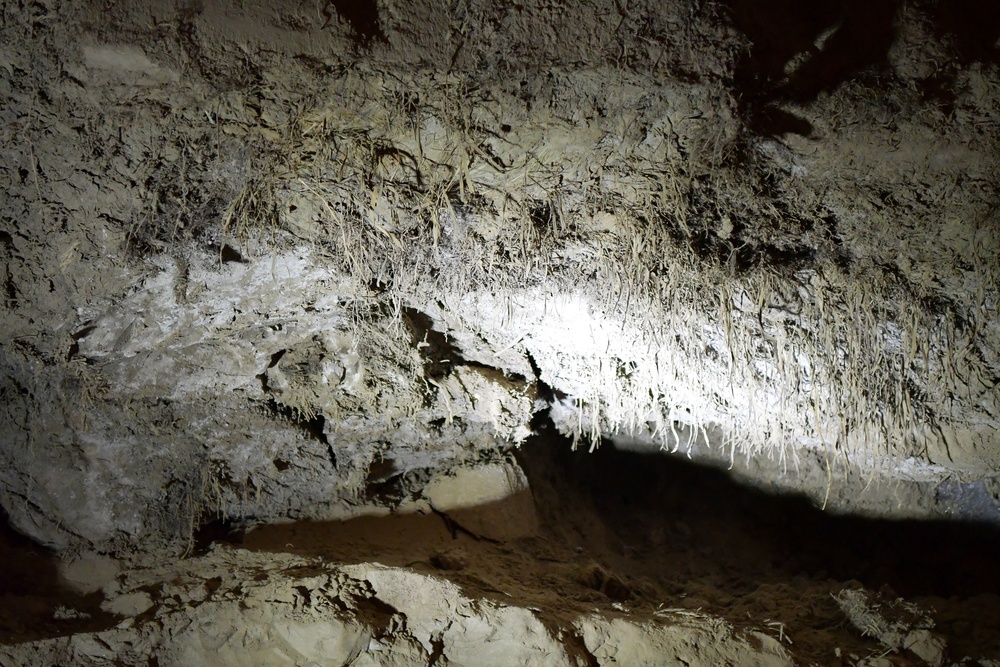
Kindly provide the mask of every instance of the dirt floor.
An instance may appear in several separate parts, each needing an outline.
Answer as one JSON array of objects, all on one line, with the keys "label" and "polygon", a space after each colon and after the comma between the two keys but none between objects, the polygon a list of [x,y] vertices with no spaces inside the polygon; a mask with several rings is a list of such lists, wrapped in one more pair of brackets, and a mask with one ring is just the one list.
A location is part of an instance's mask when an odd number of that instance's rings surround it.
[{"label": "dirt floor", "polygon": [[[540,527],[535,536],[503,541],[479,538],[445,515],[413,513],[361,518],[339,523],[302,522],[229,532],[220,524],[208,524],[193,556],[222,541],[232,548],[315,557],[334,564],[376,562],[444,577],[460,585],[466,595],[539,610],[546,623],[565,628],[579,615],[593,611],[650,619],[663,609],[699,610],[724,617],[737,628],[770,628],[801,664],[841,665],[887,652],[875,637],[866,637],[848,621],[834,597],[844,589],[863,588],[890,602],[901,597],[927,611],[935,623],[933,632],[945,640],[950,660],[1000,657],[1000,533],[986,525],[876,521],[832,516],[795,497],[771,497],[734,484],[724,473],[665,456],[622,452],[607,444],[593,453],[571,451],[567,442],[548,432],[532,439],[517,455],[533,489]],[[111,627],[117,618],[100,611],[101,595],[79,596],[60,586],[57,560],[9,529],[2,532],[0,643],[13,643]],[[925,664],[901,653],[890,653],[896,664]]]},{"label": "dirt floor", "polygon": [[848,655],[864,657],[886,652],[874,637],[865,637],[848,622],[833,596],[846,588],[863,587],[890,601],[902,597],[930,611],[954,661],[970,656],[1000,657],[1000,534],[991,527],[960,524],[875,521],[831,516],[796,498],[770,497],[734,484],[724,473],[663,456],[626,453],[605,445],[594,453],[576,452],[553,436],[543,436],[526,445],[519,457],[532,486],[542,525],[537,536],[504,542],[479,539],[441,516],[413,514],[359,519],[343,523],[301,523],[264,527],[228,538],[247,549],[315,556],[338,562],[376,562],[444,576],[462,586],[466,594],[541,609],[548,620],[559,623],[596,608],[650,616],[659,608],[699,609],[722,616],[738,627],[771,627],[803,664],[849,664]]}]

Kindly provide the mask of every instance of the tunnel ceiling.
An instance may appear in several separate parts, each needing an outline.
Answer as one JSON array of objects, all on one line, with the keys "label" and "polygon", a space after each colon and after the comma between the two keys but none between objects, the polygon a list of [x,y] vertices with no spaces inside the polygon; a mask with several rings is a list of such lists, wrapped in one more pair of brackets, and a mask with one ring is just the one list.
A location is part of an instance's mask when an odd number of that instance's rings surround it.
[{"label": "tunnel ceiling", "polygon": [[141,544],[183,547],[207,511],[236,520],[346,516],[379,499],[379,488],[419,483],[419,472],[497,456],[522,442],[545,418],[585,448],[609,437],[629,446],[691,453],[744,467],[745,475],[804,490],[830,506],[881,513],[936,510],[857,494],[845,479],[973,483],[987,501],[997,496],[1000,347],[998,304],[1000,113],[1000,23],[990,2],[576,2],[279,2],[104,3],[43,1],[4,4],[0,21],[2,319],[0,323],[0,500],[16,528],[55,548],[125,552]]}]

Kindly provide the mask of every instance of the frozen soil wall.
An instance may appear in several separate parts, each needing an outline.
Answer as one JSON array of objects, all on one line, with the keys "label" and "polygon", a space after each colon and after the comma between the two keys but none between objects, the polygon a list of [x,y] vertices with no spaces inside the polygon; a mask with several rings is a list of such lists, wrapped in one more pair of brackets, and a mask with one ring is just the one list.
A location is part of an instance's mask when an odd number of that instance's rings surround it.
[{"label": "frozen soil wall", "polygon": [[832,483],[849,477],[992,484],[997,470],[998,282],[996,55],[930,5],[902,4],[889,17],[785,12],[786,26],[754,3],[547,6],[370,4],[365,19],[335,6],[133,3],[101,11],[79,2],[4,6],[3,87],[4,417],[2,499],[17,528],[58,549],[125,550],[157,540],[179,545],[208,509],[229,518],[330,517],[350,513],[367,486],[514,446],[530,433],[532,416],[549,408],[561,429],[591,443],[610,433],[676,451],[705,446],[721,459],[745,456],[779,484],[803,487],[834,505],[859,505],[855,488],[839,494]]},{"label": "frozen soil wall", "polygon": [[1000,24],[991,3],[883,3],[631,2],[526,3],[462,2],[77,2],[44,0],[4,3],[0,20],[0,257],[0,503],[15,529],[65,556],[94,552],[127,559],[191,553],[201,525],[337,519],[410,506],[439,470],[498,462],[547,422],[588,450],[612,439],[621,448],[661,450],[713,462],[760,486],[802,492],[826,509],[895,517],[959,516],[997,522],[1000,459],[1000,261],[1000,46]]}]

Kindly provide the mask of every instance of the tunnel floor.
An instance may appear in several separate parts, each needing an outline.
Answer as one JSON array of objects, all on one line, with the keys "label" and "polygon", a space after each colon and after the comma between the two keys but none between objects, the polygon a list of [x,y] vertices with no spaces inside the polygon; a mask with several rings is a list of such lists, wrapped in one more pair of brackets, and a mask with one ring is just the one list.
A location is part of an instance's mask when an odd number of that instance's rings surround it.
[{"label": "tunnel floor", "polygon": [[479,539],[435,515],[399,515],[357,519],[342,523],[301,523],[264,527],[234,538],[243,548],[315,556],[346,562],[374,561],[444,576],[462,586],[466,593],[535,608],[554,621],[596,609],[652,615],[659,608],[697,609],[722,616],[737,627],[771,628],[803,664],[841,664],[834,651],[863,658],[886,652],[874,637],[864,637],[845,617],[833,596],[846,588],[864,587],[888,602],[902,597],[931,612],[935,633],[945,637],[951,659],[1000,656],[1000,534],[991,526],[954,523],[880,521],[836,516],[817,509],[803,498],[770,496],[734,483],[725,473],[662,455],[623,452],[608,444],[591,453],[575,451],[549,434],[526,444],[518,456],[531,485],[542,527],[534,537],[502,542]]},{"label": "tunnel floor", "polygon": [[[547,432],[529,441],[517,455],[532,488],[540,529],[531,537],[503,541],[480,539],[443,515],[418,513],[359,518],[344,522],[300,522],[212,536],[201,545],[315,557],[330,563],[376,562],[442,576],[461,586],[465,594],[535,609],[545,621],[557,625],[594,610],[651,619],[662,609],[696,610],[723,617],[736,627],[770,630],[802,664],[838,665],[885,653],[885,647],[850,624],[834,597],[845,589],[862,587],[888,602],[903,597],[931,614],[935,633],[945,639],[951,664],[967,657],[996,659],[1000,652],[1000,534],[991,526],[955,523],[878,521],[831,515],[800,498],[770,496],[734,483],[724,472],[663,455],[623,452],[606,443],[593,453],[571,450],[568,443]],[[0,586],[4,607],[0,620],[0,644],[110,627],[116,618],[99,610],[100,594],[83,598],[60,588],[54,557],[7,529],[0,544],[5,565]],[[925,664],[903,654],[889,654],[899,664]]]}]

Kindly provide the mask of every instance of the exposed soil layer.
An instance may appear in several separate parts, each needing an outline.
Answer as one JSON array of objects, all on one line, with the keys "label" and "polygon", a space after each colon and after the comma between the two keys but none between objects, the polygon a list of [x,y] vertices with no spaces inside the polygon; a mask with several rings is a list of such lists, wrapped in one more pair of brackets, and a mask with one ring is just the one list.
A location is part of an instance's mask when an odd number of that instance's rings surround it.
[{"label": "exposed soil layer", "polygon": [[247,549],[317,556],[336,562],[376,562],[444,576],[462,586],[466,594],[541,609],[546,619],[558,623],[596,607],[613,612],[615,602],[639,616],[650,616],[658,607],[679,607],[719,614],[738,627],[771,625],[794,642],[788,649],[805,664],[834,664],[835,650],[863,657],[884,650],[874,638],[863,637],[846,620],[833,595],[846,588],[865,586],[891,601],[901,596],[929,609],[954,658],[1000,655],[1000,574],[994,566],[1000,556],[1000,535],[991,527],[952,523],[878,521],[832,516],[795,497],[773,497],[735,484],[723,473],[664,456],[627,453],[606,445],[592,454],[571,451],[567,443],[540,436],[526,444],[521,456],[544,525],[535,537],[503,542],[478,539],[441,516],[416,514],[361,518],[341,523],[299,523],[264,527],[227,538]]},{"label": "exposed soil layer", "polygon": [[[796,654],[801,663],[887,667],[873,658],[898,647],[852,612],[876,597],[884,608],[903,598],[927,611],[954,664],[1000,663],[1000,138],[1000,4],[993,0],[655,0],[504,3],[491,0],[196,0],[123,2],[23,0],[0,4],[0,520],[0,660],[42,648],[11,643],[57,637],[69,656],[85,643],[140,665],[195,646],[246,624],[241,604],[259,602],[256,630],[306,608],[294,632],[331,621],[328,602],[359,618],[416,581],[436,595],[438,580],[411,572],[338,571],[328,564],[380,562],[449,578],[469,594],[532,608],[496,622],[519,640],[526,617],[581,640],[584,614],[662,621],[664,609],[705,610]],[[842,514],[820,512],[803,497],[773,497],[734,484],[726,473],[653,453],[577,452],[556,431],[578,442],[605,440],[733,462],[732,477],[800,492]],[[532,491],[476,508],[444,508],[431,497],[475,488],[476,480],[525,481],[510,457],[516,449]],[[849,511],[890,518],[970,516],[993,523],[859,521]],[[354,638],[383,629],[403,646],[413,642],[381,610]],[[384,577],[406,583],[355,596],[351,589]],[[436,624],[434,649],[414,646],[408,656],[443,655]],[[434,621],[449,622],[453,595]],[[314,593],[335,579],[337,594]],[[14,664],[68,664],[19,658]]]},{"label": "exposed soil layer", "polygon": [[[1000,228],[997,205],[1000,139],[996,9],[986,2],[721,2],[588,0],[580,3],[290,2],[99,2],[5,4],[0,33],[0,361],[0,501],[17,530],[60,552],[181,554],[207,514],[230,520],[344,519],[369,483],[498,455],[525,440],[534,415],[549,408],[559,429],[579,437],[638,437],[651,446],[684,446],[677,433],[711,436],[710,448],[751,458],[762,481],[778,459],[822,456],[880,479],[982,485],[983,508],[995,517],[1000,425]],[[857,495],[826,467],[791,482],[837,507],[889,516],[945,515],[960,503]]]}]

